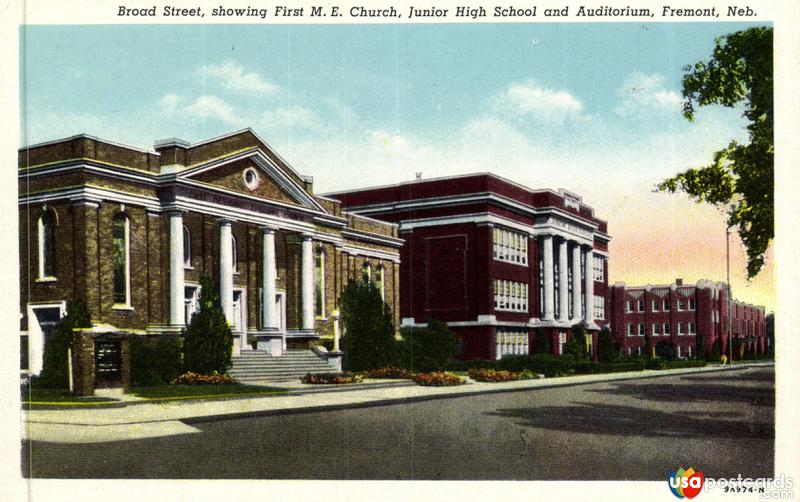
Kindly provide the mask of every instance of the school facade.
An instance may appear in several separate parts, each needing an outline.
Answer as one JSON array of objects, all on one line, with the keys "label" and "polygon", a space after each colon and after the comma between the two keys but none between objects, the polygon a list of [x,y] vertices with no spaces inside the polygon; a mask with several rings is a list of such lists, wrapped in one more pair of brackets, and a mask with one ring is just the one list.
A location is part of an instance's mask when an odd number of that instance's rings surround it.
[{"label": "school facade", "polygon": [[405,240],[401,250],[400,311],[403,327],[420,327],[432,319],[444,320],[461,341],[460,358],[499,359],[506,354],[532,354],[538,333],[548,337],[552,353],[562,353],[572,325],[582,322],[592,335],[588,339],[595,357],[599,329],[607,320],[606,295],[608,276],[608,235],[606,221],[599,219],[579,195],[563,190],[534,190],[492,174],[480,173],[415,181],[386,186],[327,194],[340,201],[347,211],[399,225],[399,236]]},{"label": "school facade", "polygon": [[725,283],[701,280],[694,284],[684,284],[680,278],[673,283],[664,285],[628,286],[621,281],[608,288],[609,322],[613,333],[624,354],[645,354],[648,339],[651,347],[665,341],[674,347],[675,355],[682,358],[697,357],[701,352],[708,358],[712,353],[714,344],[718,344],[720,354],[729,354],[728,329],[729,325],[734,348],[734,358],[738,359],[747,354],[764,354],[767,349],[767,330],[765,308],[731,299],[729,317],[728,310],[728,289]]},{"label": "school facade", "polygon": [[100,330],[155,336],[179,334],[198,307],[200,275],[207,275],[220,292],[222,308],[234,332],[234,356],[253,349],[279,356],[287,350],[325,346],[334,351],[339,298],[348,280],[366,277],[375,283],[392,312],[399,316],[400,239],[397,226],[344,211],[339,201],[314,194],[313,179],[301,175],[250,129],[191,144],[176,138],[157,142],[152,150],[134,148],[83,134],[19,149],[20,302],[23,361],[33,375],[41,370],[44,341],[59,322],[69,300],[79,299],[86,303],[94,325]]}]

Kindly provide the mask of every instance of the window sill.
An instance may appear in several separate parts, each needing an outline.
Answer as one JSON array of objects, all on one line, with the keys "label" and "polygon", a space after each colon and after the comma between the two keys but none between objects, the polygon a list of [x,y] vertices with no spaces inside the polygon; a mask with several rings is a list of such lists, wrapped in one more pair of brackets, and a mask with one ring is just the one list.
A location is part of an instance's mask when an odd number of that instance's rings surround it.
[{"label": "window sill", "polygon": [[184,270],[194,270],[194,267],[190,265],[185,265],[184,263]]},{"label": "window sill", "polygon": [[57,277],[47,276],[49,277],[42,277],[38,278],[33,282],[40,283],[44,283],[55,282],[58,280]]},{"label": "window sill", "polygon": [[134,311],[135,309],[131,305],[119,304],[114,304],[112,308],[114,310],[130,311]]},{"label": "window sill", "polygon": [[315,317],[315,320],[318,321],[326,321],[329,319],[326,317]]}]

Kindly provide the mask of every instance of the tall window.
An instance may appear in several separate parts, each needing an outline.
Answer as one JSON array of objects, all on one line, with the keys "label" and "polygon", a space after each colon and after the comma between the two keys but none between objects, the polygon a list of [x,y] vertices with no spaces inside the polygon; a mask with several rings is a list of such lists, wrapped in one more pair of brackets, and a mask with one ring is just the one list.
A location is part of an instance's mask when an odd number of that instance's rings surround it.
[{"label": "tall window", "polygon": [[362,281],[366,283],[372,282],[371,281],[371,268],[370,264],[365,262],[362,267]]},{"label": "tall window", "polygon": [[237,242],[235,237],[231,236],[231,246],[232,250],[231,254],[232,258],[232,269],[233,273],[238,273],[238,269],[237,264],[238,260],[237,249]]},{"label": "tall window", "polygon": [[518,264],[527,265],[528,238],[527,235],[496,227],[493,231],[493,251],[494,259]]},{"label": "tall window", "polygon": [[497,310],[524,312],[528,312],[528,287],[527,283],[523,283],[505,280],[495,280],[493,289],[494,291],[494,305]]},{"label": "tall window", "polygon": [[189,231],[187,227],[183,225],[183,247],[184,267],[191,267],[191,236]]},{"label": "tall window", "polygon": [[46,211],[39,220],[38,225],[38,231],[39,240],[38,244],[39,250],[39,278],[50,278],[55,277],[55,242],[54,238],[55,230],[55,218],[52,211]]},{"label": "tall window", "polygon": [[129,261],[129,219],[123,214],[118,214],[113,221],[113,232],[112,236],[113,256],[113,299],[115,304],[124,305],[130,305],[129,290],[130,292],[129,275],[130,264]]},{"label": "tall window", "polygon": [[604,269],[605,261],[603,257],[599,256],[593,256],[593,277],[595,281],[604,281]]},{"label": "tall window", "polygon": [[377,276],[376,285],[380,293],[382,301],[385,301],[385,271],[384,266],[380,265],[377,270],[378,274]]},{"label": "tall window", "polygon": [[315,316],[318,318],[325,318],[325,300],[324,296],[325,288],[325,255],[324,251],[321,247],[316,250],[315,257]]}]

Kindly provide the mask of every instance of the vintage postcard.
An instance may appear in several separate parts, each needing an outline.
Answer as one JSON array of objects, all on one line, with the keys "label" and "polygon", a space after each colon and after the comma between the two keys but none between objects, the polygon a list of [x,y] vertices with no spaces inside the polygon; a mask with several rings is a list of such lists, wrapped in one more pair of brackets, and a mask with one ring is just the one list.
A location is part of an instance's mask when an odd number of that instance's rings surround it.
[{"label": "vintage postcard", "polygon": [[82,2],[75,6],[35,0],[11,7],[4,28],[8,110],[4,190],[8,330],[3,359],[8,375],[6,500],[158,499],[411,499],[553,498],[756,500],[797,496],[795,377],[794,179],[792,171],[797,8],[781,2],[730,3],[504,2],[414,4],[406,2]]}]

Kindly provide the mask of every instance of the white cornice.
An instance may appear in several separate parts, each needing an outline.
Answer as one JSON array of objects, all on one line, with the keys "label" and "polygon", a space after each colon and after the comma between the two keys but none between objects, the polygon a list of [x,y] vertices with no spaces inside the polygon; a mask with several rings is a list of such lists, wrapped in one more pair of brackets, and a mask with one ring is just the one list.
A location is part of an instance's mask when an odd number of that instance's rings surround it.
[{"label": "white cornice", "polygon": [[400,264],[400,256],[399,252],[389,252],[376,250],[369,248],[365,248],[346,243],[342,247],[342,251],[352,255],[373,257],[375,258],[387,260]]}]

